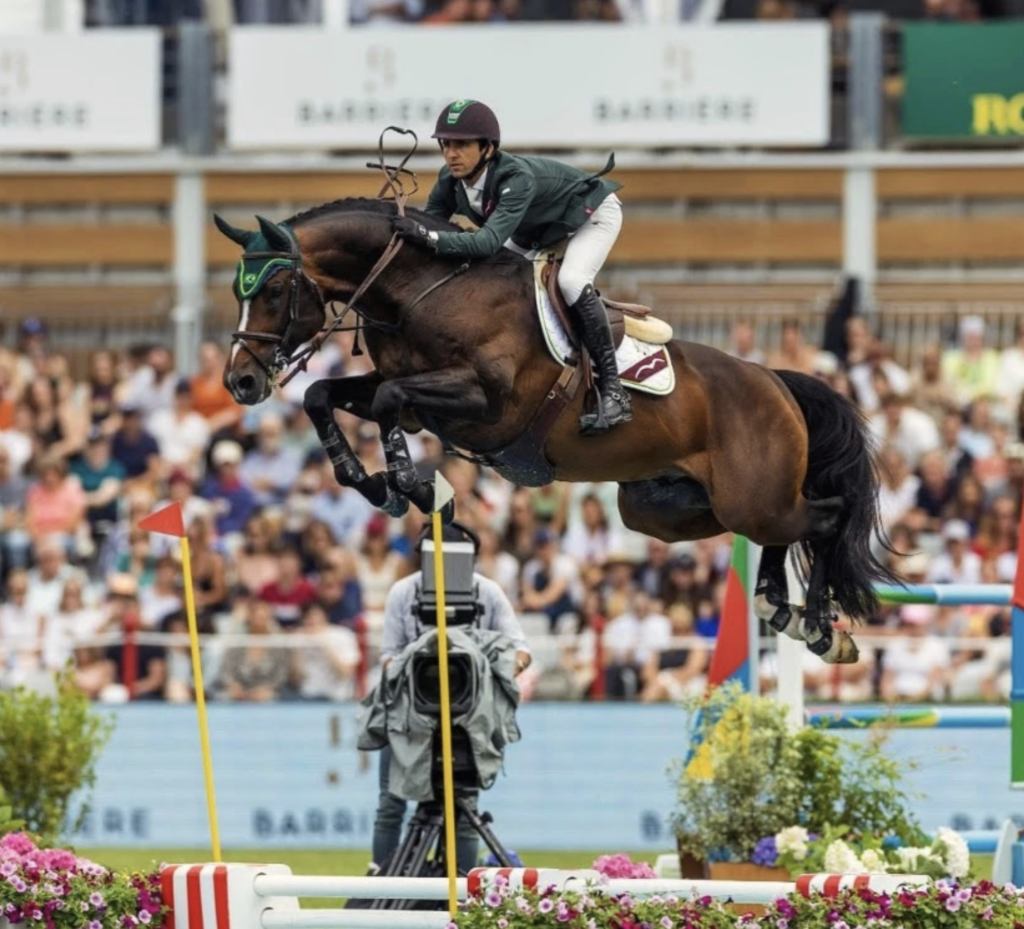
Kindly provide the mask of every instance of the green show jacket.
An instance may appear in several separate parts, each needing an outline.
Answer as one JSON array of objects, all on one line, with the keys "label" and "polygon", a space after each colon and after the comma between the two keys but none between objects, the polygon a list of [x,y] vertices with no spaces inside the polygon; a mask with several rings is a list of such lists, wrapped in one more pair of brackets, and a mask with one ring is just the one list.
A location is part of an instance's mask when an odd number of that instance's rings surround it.
[{"label": "green show jacket", "polygon": [[447,165],[443,167],[429,196],[425,213],[447,221],[454,214],[462,214],[481,227],[473,232],[438,232],[437,255],[448,257],[479,258],[495,255],[509,238],[522,249],[544,248],[561,241],[584,225],[603,200],[623,185],[603,178],[615,166],[613,154],[600,173],[590,174],[549,158],[514,155],[498,150],[489,163],[482,200],[484,215],[470,208],[464,184],[452,177]]}]

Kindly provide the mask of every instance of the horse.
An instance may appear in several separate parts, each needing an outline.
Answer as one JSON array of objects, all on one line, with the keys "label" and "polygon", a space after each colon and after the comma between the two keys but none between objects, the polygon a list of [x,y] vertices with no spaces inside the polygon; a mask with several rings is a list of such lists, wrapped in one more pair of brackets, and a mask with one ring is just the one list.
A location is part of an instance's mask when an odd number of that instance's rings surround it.
[{"label": "horse", "polygon": [[[238,229],[215,216],[219,230],[245,249],[234,286],[240,314],[224,373],[224,384],[239,404],[258,404],[270,395],[276,378],[307,344],[322,338],[328,306],[336,300],[358,313],[373,373],[316,381],[305,393],[304,406],[341,484],[354,488],[372,504],[397,517],[412,504],[429,513],[434,489],[416,475],[404,435],[427,428],[451,450],[477,457],[511,481],[535,487],[558,480],[618,482],[618,505],[625,526],[670,543],[734,532],[764,547],[755,590],[755,612],[779,631],[801,640],[829,664],[857,661],[857,648],[849,633],[835,629],[836,607],[855,623],[878,609],[873,583],[896,581],[872,550],[872,538],[880,532],[874,452],[863,419],[852,404],[818,379],[800,373],[770,370],[701,344],[672,340],[667,346],[677,383],[669,396],[634,395],[632,421],[597,437],[578,434],[583,390],[546,426],[542,449],[529,439],[566,370],[547,352],[536,310],[533,263],[511,250],[469,265],[447,260],[413,246],[397,247],[390,226],[397,207],[392,200],[342,199],[300,213],[278,224],[257,216],[259,232]],[[368,475],[335,422],[334,410],[343,410],[379,425],[388,470]],[[790,545],[810,564],[804,609],[790,606],[785,563]],[[408,212],[429,229],[458,228],[410,208]]]}]

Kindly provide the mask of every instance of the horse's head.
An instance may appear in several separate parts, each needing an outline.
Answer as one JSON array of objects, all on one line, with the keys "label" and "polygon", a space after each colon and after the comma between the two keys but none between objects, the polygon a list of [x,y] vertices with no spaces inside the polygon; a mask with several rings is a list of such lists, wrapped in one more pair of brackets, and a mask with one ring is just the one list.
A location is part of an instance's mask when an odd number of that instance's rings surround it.
[{"label": "horse's head", "polygon": [[237,229],[215,215],[216,228],[244,249],[233,286],[239,305],[239,324],[232,336],[232,347],[224,372],[224,384],[238,403],[248,405],[260,403],[270,395],[274,382],[296,350],[315,336],[324,322],[324,300],[317,285],[303,270],[298,241],[290,228],[258,217],[259,232]]}]

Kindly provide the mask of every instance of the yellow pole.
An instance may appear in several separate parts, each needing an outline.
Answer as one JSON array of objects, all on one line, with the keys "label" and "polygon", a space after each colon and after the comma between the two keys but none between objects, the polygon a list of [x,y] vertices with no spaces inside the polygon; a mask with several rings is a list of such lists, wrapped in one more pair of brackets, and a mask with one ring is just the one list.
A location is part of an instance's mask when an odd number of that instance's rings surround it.
[{"label": "yellow pole", "polygon": [[201,666],[189,543],[187,536],[180,537],[186,603],[200,737],[211,838],[212,855],[215,862],[222,862],[222,857],[217,817],[209,733],[207,720],[204,687]]},{"label": "yellow pole", "polygon": [[436,615],[441,706],[442,749],[445,825],[446,858],[450,916],[454,918],[458,905],[456,882],[457,878],[457,863],[455,845],[455,824],[452,741],[447,632],[445,599],[444,565],[442,547],[442,513],[437,508],[432,515],[434,550],[434,569],[437,594],[437,611]]}]

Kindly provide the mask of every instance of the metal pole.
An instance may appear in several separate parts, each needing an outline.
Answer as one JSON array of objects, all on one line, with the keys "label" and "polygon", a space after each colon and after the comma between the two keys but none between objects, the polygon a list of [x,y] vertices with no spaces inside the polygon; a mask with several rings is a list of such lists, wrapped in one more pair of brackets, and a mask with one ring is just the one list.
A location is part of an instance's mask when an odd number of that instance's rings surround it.
[{"label": "metal pole", "polygon": [[[884,136],[882,102],[883,61],[882,56],[883,16],[877,13],[853,13],[849,21],[849,59],[847,75],[847,142],[850,149],[856,151],[877,151],[883,147]],[[874,306],[873,290],[877,274],[877,261],[875,228],[877,211],[874,170],[866,167],[847,168],[844,180],[843,211],[843,267],[846,274],[861,281],[858,311],[871,311]]]},{"label": "metal pole", "polygon": [[214,43],[212,29],[206,23],[185,20],[180,25],[177,52],[177,132],[179,148],[185,153],[192,155],[211,154],[214,150],[213,88],[214,76]]},{"label": "metal pole", "polygon": [[205,206],[204,177],[198,170],[185,167],[176,175],[173,211],[174,237],[174,269],[175,303],[171,316],[175,327],[174,344],[176,370],[179,375],[191,375],[195,372],[205,299]]}]

